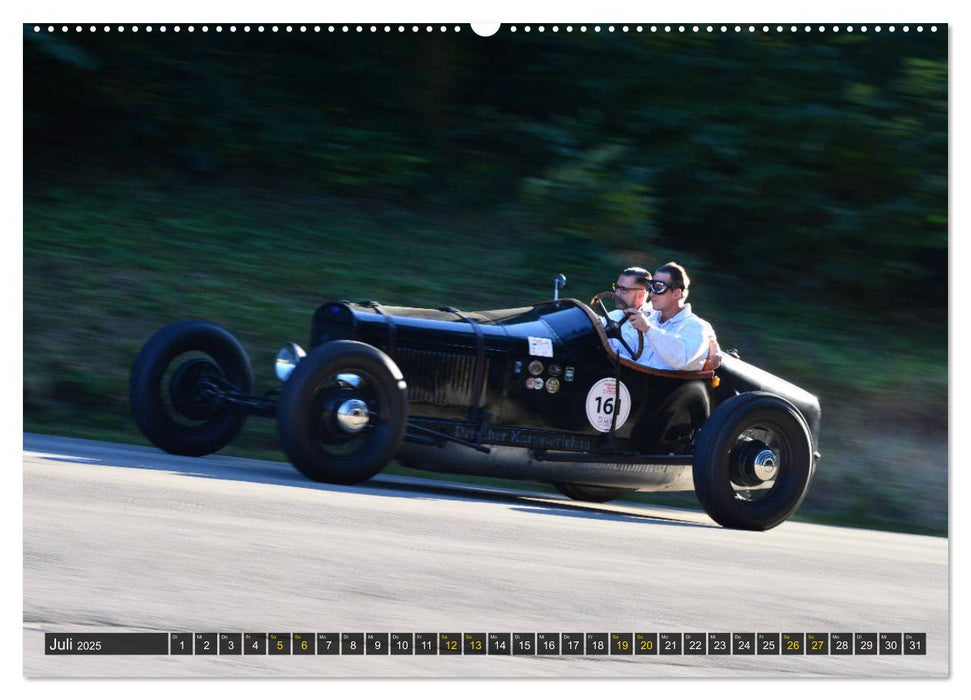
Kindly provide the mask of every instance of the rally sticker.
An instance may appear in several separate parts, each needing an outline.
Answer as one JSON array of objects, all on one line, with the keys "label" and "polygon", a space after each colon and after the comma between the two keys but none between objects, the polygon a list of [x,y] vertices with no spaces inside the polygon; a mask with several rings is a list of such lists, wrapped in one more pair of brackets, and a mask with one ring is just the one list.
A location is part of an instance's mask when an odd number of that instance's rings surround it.
[{"label": "rally sticker", "polygon": [[552,340],[549,338],[536,337],[528,336],[529,348],[529,354],[533,356],[548,357],[553,357],[553,351]]},{"label": "rally sticker", "polygon": [[595,383],[588,393],[586,400],[586,414],[591,425],[600,432],[609,432],[613,421],[613,412],[617,410],[616,427],[618,429],[626,422],[630,412],[630,394],[624,383],[620,381],[620,396],[617,398],[616,382],[614,378],[604,378]]}]

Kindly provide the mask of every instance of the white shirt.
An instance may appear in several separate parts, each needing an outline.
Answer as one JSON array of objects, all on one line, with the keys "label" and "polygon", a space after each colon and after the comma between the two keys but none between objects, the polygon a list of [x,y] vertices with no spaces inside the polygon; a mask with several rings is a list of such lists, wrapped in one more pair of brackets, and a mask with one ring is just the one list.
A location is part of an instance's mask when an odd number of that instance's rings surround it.
[{"label": "white shirt", "polygon": [[[660,311],[652,310],[649,304],[641,308],[647,315],[648,331],[645,335],[643,352],[637,360],[637,364],[657,369],[698,371],[702,369],[707,358],[710,340],[715,340],[715,333],[710,324],[694,314],[689,304],[685,304],[681,311],[666,321],[662,321]],[[638,334],[628,321],[621,328],[622,336],[630,348],[636,352]],[[622,357],[630,359],[630,355],[617,339],[610,339],[611,347]],[[610,313],[610,319],[620,320],[624,313],[618,310]]]}]

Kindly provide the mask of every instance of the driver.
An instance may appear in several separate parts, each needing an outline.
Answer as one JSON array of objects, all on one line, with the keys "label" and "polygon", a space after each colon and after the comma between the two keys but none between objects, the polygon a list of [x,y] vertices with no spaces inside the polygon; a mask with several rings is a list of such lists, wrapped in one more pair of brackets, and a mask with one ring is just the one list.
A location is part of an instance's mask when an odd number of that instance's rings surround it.
[{"label": "driver", "polygon": [[[628,267],[620,273],[617,282],[611,285],[615,295],[625,304],[627,309],[643,311],[647,315],[653,311],[647,286],[652,279],[651,273],[643,267]],[[630,327],[630,323],[626,323],[621,327],[623,338],[629,347],[637,349],[637,331]],[[628,359],[632,357],[618,340],[612,337],[610,344],[615,351]],[[620,321],[627,315],[625,307],[621,306],[608,314],[609,318],[614,321]]]},{"label": "driver", "polygon": [[[656,369],[690,370],[715,369],[721,365],[721,353],[712,325],[691,313],[690,304],[685,304],[690,280],[682,266],[673,261],[657,269],[653,279],[650,272],[640,267],[629,267],[622,272],[613,286],[614,293],[628,308],[613,310],[609,315],[612,320],[619,321],[628,315],[630,321],[621,326],[621,332],[628,347],[638,348],[638,331],[644,332],[644,351],[635,362]],[[610,347],[622,357],[631,360],[631,355],[619,340],[611,338]]]}]

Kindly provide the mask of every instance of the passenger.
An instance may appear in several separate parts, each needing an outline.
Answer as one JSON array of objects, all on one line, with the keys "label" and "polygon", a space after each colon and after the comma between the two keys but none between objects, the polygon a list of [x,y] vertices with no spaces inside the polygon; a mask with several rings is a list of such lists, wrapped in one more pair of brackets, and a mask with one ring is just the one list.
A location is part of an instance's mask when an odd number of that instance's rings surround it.
[{"label": "passenger", "polygon": [[[622,329],[630,326],[636,337],[636,330],[644,333],[644,350],[636,362],[644,366],[660,369],[695,371],[705,369],[709,354],[717,355],[720,365],[720,353],[717,349],[717,341],[711,325],[693,313],[689,304],[685,302],[689,292],[690,280],[684,268],[675,262],[670,262],[656,269],[652,280],[644,282],[650,297],[651,311],[644,310],[645,301],[624,311],[630,320]],[[706,368],[717,366],[715,356]]]}]

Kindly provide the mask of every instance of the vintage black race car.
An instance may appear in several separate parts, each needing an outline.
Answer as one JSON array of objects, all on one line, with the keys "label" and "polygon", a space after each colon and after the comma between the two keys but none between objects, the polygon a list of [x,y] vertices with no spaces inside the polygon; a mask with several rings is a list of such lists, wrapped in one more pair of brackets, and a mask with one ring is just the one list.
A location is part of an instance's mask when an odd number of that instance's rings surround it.
[{"label": "vintage black race car", "polygon": [[308,352],[289,342],[276,357],[276,372],[283,388],[254,396],[252,367],[243,346],[224,328],[202,321],[180,321],[155,332],[142,349],[132,369],[130,396],[135,420],[149,441],[174,454],[201,456],[221,449],[236,437],[249,414],[277,418],[281,445],[292,464],[310,479],[350,485],[367,480],[396,458],[404,466],[428,470],[548,482],[573,499],[602,502],[632,491],[694,490],[706,513],[726,527],[763,530],[779,525],[794,513],[804,499],[818,459],[820,408],[816,396],[728,354],[717,371],[662,371],[642,367],[612,351],[608,338],[621,336],[620,323],[611,319],[603,302],[612,292],[599,293],[589,305],[575,299],[558,299],[562,276],[556,280],[554,300],[518,308],[463,313],[455,308],[428,309],[335,301],[322,304],[314,313]]}]

